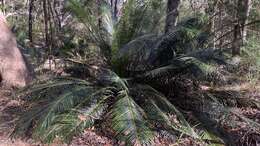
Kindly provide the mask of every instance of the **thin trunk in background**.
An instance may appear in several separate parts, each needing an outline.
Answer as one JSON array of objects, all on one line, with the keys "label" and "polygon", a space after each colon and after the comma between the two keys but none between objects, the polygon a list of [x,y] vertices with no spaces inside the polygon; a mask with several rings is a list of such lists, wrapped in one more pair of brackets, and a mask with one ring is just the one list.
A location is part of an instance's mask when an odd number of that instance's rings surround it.
[{"label": "thin trunk in background", "polygon": [[213,37],[212,40],[209,45],[214,49],[216,48],[216,38],[217,38],[215,30],[216,29],[216,25],[215,23],[216,19],[217,1],[211,1],[209,2],[208,3],[208,7],[207,5],[206,13],[208,13],[210,17],[209,27]]},{"label": "thin trunk in background", "polygon": [[97,1],[97,9],[98,23],[98,27],[101,28],[102,26],[102,15],[101,4],[101,0],[97,0],[96,3]]},{"label": "thin trunk in background", "polygon": [[44,18],[45,38],[45,43],[47,49],[49,49],[45,51],[47,51],[47,56],[46,56],[49,60],[49,68],[51,71],[51,50],[52,52],[51,47],[49,33],[49,29],[50,29],[52,28],[49,28],[50,22],[49,23],[50,19],[50,18],[48,10],[48,5],[47,7],[48,2],[47,0],[43,0],[43,6]]},{"label": "thin trunk in background", "polygon": [[[219,4],[218,20],[219,24],[218,24],[220,28],[222,28],[219,33],[219,36],[222,36],[224,31],[225,30],[222,30],[224,29],[223,26],[223,19],[222,21],[223,16],[224,8],[223,4]],[[224,39],[222,37],[219,41],[218,47],[220,48],[218,49],[222,49],[223,43],[224,43]]]},{"label": "thin trunk in background", "polygon": [[114,5],[114,19],[116,23],[118,19],[117,17],[118,15],[117,16],[118,12],[118,0],[115,0]]},{"label": "thin trunk in background", "polygon": [[247,23],[249,14],[250,13],[251,3],[253,1],[249,0],[238,0],[237,6],[236,17],[237,21],[235,25],[234,26],[234,31],[233,36],[234,38],[232,44],[232,54],[233,56],[238,55],[240,55],[240,52],[241,48],[245,42],[246,40],[246,28],[245,24]]},{"label": "thin trunk in background", "polygon": [[[55,29],[54,31],[55,27],[55,23],[54,13],[52,7],[52,2],[51,4],[50,0],[47,0],[48,11],[48,15],[49,29],[49,36],[50,40],[49,41],[50,45],[48,46],[50,46],[49,50],[49,54],[52,55],[52,49],[53,45],[54,35]],[[54,22],[52,22],[53,20]],[[54,23],[54,27],[53,25]]]},{"label": "thin trunk in background", "polygon": [[177,19],[179,14],[179,7],[181,0],[168,0],[167,5],[167,11],[166,15],[167,13],[166,22],[165,31],[166,33],[174,29],[177,23]]},{"label": "thin trunk in background", "polygon": [[60,7],[58,2],[56,1],[58,0],[54,0],[53,3],[54,11],[56,20],[58,24],[58,31],[62,30],[61,29],[61,21],[59,15],[59,10],[57,10],[57,6]]},{"label": "thin trunk in background", "polygon": [[34,4],[34,0],[30,0],[29,3],[29,16],[28,21],[29,25],[28,23],[29,26],[28,31],[28,36],[31,43],[33,42],[33,34],[32,36],[33,28],[33,20],[34,22],[33,17],[33,12]]},{"label": "thin trunk in background", "polygon": [[5,14],[5,0],[1,0],[1,9],[4,14]]},{"label": "thin trunk in background", "polygon": [[111,11],[111,15],[114,22],[117,22],[118,20],[118,10],[119,12],[118,7],[119,0],[110,0]]},{"label": "thin trunk in background", "polygon": [[234,39],[233,37],[232,48],[232,54],[233,56],[238,55],[240,55],[240,48],[242,45],[242,40],[241,42],[242,38],[240,30],[240,28],[239,24],[235,24],[233,34]]},{"label": "thin trunk in background", "polygon": [[44,19],[44,23],[45,37],[45,44],[48,49],[49,47],[49,32],[48,23],[49,25],[48,19],[48,15],[47,4],[46,0],[43,0],[43,7]]},{"label": "thin trunk in background", "polygon": [[242,31],[241,29],[242,33],[242,40],[243,44],[245,43],[247,35],[247,26],[244,25],[247,23],[248,23],[248,19],[252,5],[252,0],[244,0],[243,2],[245,3],[241,5],[242,9],[242,12],[244,12],[240,15],[242,15],[241,22],[241,23]]}]

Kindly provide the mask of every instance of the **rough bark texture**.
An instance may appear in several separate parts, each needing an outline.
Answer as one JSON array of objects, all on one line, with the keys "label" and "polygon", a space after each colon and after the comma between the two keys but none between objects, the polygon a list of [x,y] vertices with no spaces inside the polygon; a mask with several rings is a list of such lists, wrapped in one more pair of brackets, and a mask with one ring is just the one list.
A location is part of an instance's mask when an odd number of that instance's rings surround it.
[{"label": "rough bark texture", "polygon": [[26,85],[31,79],[30,73],[28,69],[25,61],[23,56],[21,52],[17,46],[16,39],[8,27],[5,18],[1,12],[0,13],[0,72],[1,84],[5,86],[14,87],[22,87]]},{"label": "rough bark texture", "polygon": [[179,13],[178,9],[181,2],[181,0],[168,0],[167,5],[167,13],[166,22],[165,31],[166,33],[172,30],[173,30],[176,25],[177,21],[177,16],[178,18]]}]

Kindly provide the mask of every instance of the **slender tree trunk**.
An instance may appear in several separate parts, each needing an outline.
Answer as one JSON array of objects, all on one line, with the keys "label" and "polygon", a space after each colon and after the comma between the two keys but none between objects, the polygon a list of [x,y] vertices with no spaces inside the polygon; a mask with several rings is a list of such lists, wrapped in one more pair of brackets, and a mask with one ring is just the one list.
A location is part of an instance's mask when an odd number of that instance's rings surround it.
[{"label": "slender tree trunk", "polygon": [[53,3],[54,10],[55,16],[56,20],[57,18],[58,27],[58,31],[62,30],[61,29],[61,20],[60,19],[58,10],[56,9],[57,5],[59,6],[57,2],[57,0],[54,0]]},{"label": "slender tree trunk", "polygon": [[102,15],[101,17],[102,13],[101,10],[102,12],[101,7],[101,0],[97,0],[96,3],[97,1],[97,8],[98,22],[98,27],[101,28],[102,26]]},{"label": "slender tree trunk", "polygon": [[4,14],[5,14],[5,0],[1,0],[1,9]]},{"label": "slender tree trunk", "polygon": [[116,23],[118,19],[118,17],[117,19],[118,13],[118,0],[115,0],[114,5],[114,19]]},{"label": "slender tree trunk", "polygon": [[[52,5],[50,1],[51,0],[47,0],[48,11],[48,15],[49,29],[49,39],[50,37],[49,44],[50,42],[49,54],[52,55],[53,42],[54,38],[54,34],[55,30],[54,31],[55,27],[55,22],[52,21],[55,21],[54,14],[52,7]],[[54,27],[53,25],[54,23]]]},{"label": "slender tree trunk", "polygon": [[236,15],[237,21],[234,27],[234,37],[232,45],[232,54],[233,56],[238,55],[240,55],[240,49],[244,43],[244,42],[246,39],[246,28],[245,24],[247,23],[250,10],[251,4],[251,0],[238,0],[237,6],[237,10]]},{"label": "slender tree trunk", "polygon": [[111,9],[111,13],[113,21],[116,22],[118,21],[118,4],[119,0],[110,0]]},{"label": "slender tree trunk", "polygon": [[33,20],[34,22],[33,18],[33,14],[31,13],[33,13],[34,1],[35,0],[30,0],[29,3],[29,17],[28,21],[29,19],[28,23],[29,21],[28,27],[29,25],[28,32],[28,36],[31,43],[33,43],[33,34],[32,36],[33,28]]},{"label": "slender tree trunk", "polygon": [[[222,4],[220,4],[219,7],[219,13],[218,18],[219,24],[218,24],[220,28],[222,28],[219,33],[219,36],[222,36],[223,34],[223,30],[224,32],[223,27],[223,22],[222,17],[223,19],[223,13],[221,12],[224,12],[224,9]],[[223,43],[224,43],[224,39],[222,37],[219,41],[218,47],[220,48],[218,49],[222,49]]]},{"label": "slender tree trunk", "polygon": [[248,22],[248,19],[250,12],[252,4],[252,0],[244,0],[243,2],[245,3],[242,5],[243,9],[243,12],[241,20],[241,24],[242,30],[241,29],[242,33],[242,41],[244,45],[245,40],[246,42],[247,32],[247,26],[244,25]]},{"label": "slender tree trunk", "polygon": [[209,31],[212,33],[213,37],[213,38],[209,45],[214,49],[216,48],[216,37],[217,39],[215,28],[216,30],[216,23],[215,25],[216,19],[216,10],[218,3],[215,1],[211,1],[209,2],[208,3],[208,7],[207,5],[206,13],[208,13],[210,17],[209,27]]},{"label": "slender tree trunk", "polygon": [[234,27],[234,32],[233,37],[234,35],[232,46],[232,54],[233,56],[240,55],[240,48],[242,44],[242,43],[241,39],[242,41],[241,35],[240,28],[239,24],[236,24]]},{"label": "slender tree trunk", "polygon": [[[216,41],[217,35],[216,37],[215,26],[216,28],[215,23],[215,16],[214,15],[216,14],[213,14],[213,16],[210,23],[211,28],[211,32],[215,33],[212,35],[214,36],[213,39],[212,46],[214,50],[216,47]],[[215,9],[214,7],[214,11],[215,13]]]},{"label": "slender tree trunk", "polygon": [[44,22],[45,36],[45,44],[48,49],[49,47],[49,26],[48,28],[49,24],[49,20],[48,15],[47,4],[46,0],[43,0],[43,6],[44,18]]},{"label": "slender tree trunk", "polygon": [[167,13],[166,22],[165,31],[166,33],[174,29],[177,23],[177,18],[179,14],[179,10],[178,10],[181,0],[168,0],[167,5]]}]

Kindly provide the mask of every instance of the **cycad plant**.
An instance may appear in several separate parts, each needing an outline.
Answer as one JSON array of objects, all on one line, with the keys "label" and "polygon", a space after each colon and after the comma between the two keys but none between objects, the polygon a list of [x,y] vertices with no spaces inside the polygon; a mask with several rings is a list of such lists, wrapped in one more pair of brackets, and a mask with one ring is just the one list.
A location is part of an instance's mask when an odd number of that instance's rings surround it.
[{"label": "cycad plant", "polygon": [[[194,18],[186,20],[179,24],[176,29],[167,34],[161,34],[159,29],[153,33],[147,33],[148,29],[137,23],[146,24],[146,15],[152,12],[151,8],[158,0],[145,0],[141,1],[129,0],[126,5],[123,11],[124,13],[117,24],[114,25],[114,33],[108,33],[107,27],[97,28],[93,14],[90,8],[81,6],[80,1],[70,0],[69,7],[75,15],[85,26],[87,37],[90,42],[100,48],[104,56],[111,60],[108,68],[100,67],[96,74],[86,79],[81,79],[68,77],[54,78],[43,81],[38,81],[29,86],[21,92],[30,105],[27,111],[20,117],[14,130],[12,136],[22,136],[31,130],[34,138],[50,144],[56,138],[68,143],[76,136],[88,128],[110,121],[107,128],[112,128],[116,137],[120,140],[125,141],[127,145],[152,145],[154,136],[161,131],[166,131],[170,134],[175,135],[186,135],[206,143],[216,142],[216,137],[209,135],[214,134],[222,139],[226,144],[232,144],[232,139],[218,124],[217,119],[223,119],[228,114],[232,114],[232,111],[222,105],[218,99],[205,91],[201,91],[198,85],[199,80],[216,75],[218,71],[215,64],[224,63],[223,58],[220,58],[220,52],[210,49],[202,49],[208,44],[204,36],[207,33],[200,30],[204,23],[201,19]],[[193,118],[189,121],[186,120],[187,113],[191,113]],[[254,123],[254,128],[260,125],[247,119],[250,124]],[[154,21],[153,25],[159,25],[160,20]],[[82,60],[74,63],[88,64]],[[138,11],[142,11],[142,16],[139,15]],[[125,31],[129,34],[124,37]],[[218,138],[217,143],[222,141]],[[161,17],[153,17],[157,19]]]}]

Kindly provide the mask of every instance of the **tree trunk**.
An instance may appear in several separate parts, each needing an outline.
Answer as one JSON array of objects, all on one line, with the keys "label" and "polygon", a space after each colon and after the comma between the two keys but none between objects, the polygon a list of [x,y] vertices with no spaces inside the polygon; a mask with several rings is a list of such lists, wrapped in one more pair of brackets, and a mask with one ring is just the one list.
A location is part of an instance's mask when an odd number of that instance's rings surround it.
[{"label": "tree trunk", "polygon": [[34,4],[34,0],[30,0],[29,3],[29,16],[28,21],[29,19],[28,24],[28,28],[29,26],[28,31],[28,36],[31,43],[33,42],[33,37],[32,33],[33,29],[33,13],[32,15]]},{"label": "tree trunk", "polygon": [[179,10],[178,10],[181,0],[168,0],[167,5],[167,13],[166,22],[165,31],[166,33],[172,30],[173,30],[177,23],[177,18],[179,14]]},{"label": "tree trunk", "polygon": [[[52,52],[54,37],[55,22],[53,22],[51,21],[55,21],[54,14],[52,7],[52,5],[50,1],[51,0],[47,0],[47,4],[48,14],[47,12],[48,16],[49,28],[49,39],[50,37],[49,41],[50,45],[49,46],[49,55],[53,55]],[[54,25],[53,27],[52,22]]]},{"label": "tree trunk", "polygon": [[215,24],[216,18],[215,14],[217,6],[217,2],[213,1],[212,1],[208,2],[208,3],[205,13],[208,13],[210,17],[209,24],[209,30],[207,31],[210,31],[213,37],[212,41],[210,42],[209,47],[214,48],[215,50],[216,46],[216,38],[217,38],[215,30]]},{"label": "tree trunk", "polygon": [[96,3],[97,1],[97,9],[98,23],[98,27],[101,28],[102,26],[102,12],[101,7],[102,3],[101,0],[97,0]]},{"label": "tree trunk", "polygon": [[62,27],[61,24],[61,20],[59,14],[60,9],[58,12],[57,8],[56,10],[57,4],[59,8],[59,3],[56,1],[58,0],[54,0],[53,3],[54,11],[56,20],[58,24],[58,33],[60,31]]},{"label": "tree trunk", "polygon": [[114,5],[114,19],[116,23],[118,19],[118,0],[115,0]]},{"label": "tree trunk", "polygon": [[233,37],[234,36],[232,44],[232,54],[233,56],[240,55],[240,47],[242,46],[242,42],[240,28],[239,24],[236,24],[234,27],[234,33]]},{"label": "tree trunk", "polygon": [[238,0],[237,6],[237,10],[236,15],[237,21],[234,27],[234,39],[232,45],[232,54],[233,56],[238,55],[240,55],[240,49],[245,42],[246,40],[246,28],[245,24],[247,23],[250,10],[251,4],[251,0]]},{"label": "tree trunk", "polygon": [[241,17],[240,24],[241,22],[241,27],[242,39],[243,45],[246,40],[247,33],[247,29],[245,25],[248,21],[249,14],[251,9],[252,3],[252,1],[250,0],[243,0],[241,4],[240,2],[241,6],[241,9],[242,11],[240,15]]},{"label": "tree trunk", "polygon": [[5,86],[14,87],[22,87],[26,85],[29,83],[32,77],[28,69],[28,67],[23,56],[21,52],[17,46],[16,40],[14,36],[8,27],[6,20],[3,14],[0,11],[0,63],[0,74],[1,84]]},{"label": "tree trunk", "polygon": [[4,14],[5,12],[5,0],[1,0],[1,7],[0,12],[1,10]]},{"label": "tree trunk", "polygon": [[46,48],[50,49],[49,48],[49,26],[48,28],[49,23],[48,12],[47,8],[47,4],[46,0],[43,0],[43,6],[44,20],[45,35],[45,42]]}]

